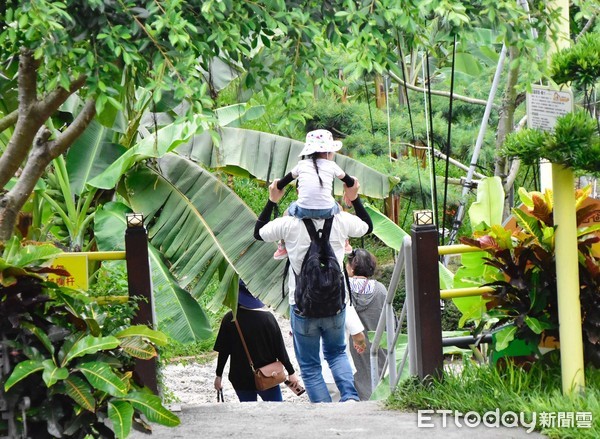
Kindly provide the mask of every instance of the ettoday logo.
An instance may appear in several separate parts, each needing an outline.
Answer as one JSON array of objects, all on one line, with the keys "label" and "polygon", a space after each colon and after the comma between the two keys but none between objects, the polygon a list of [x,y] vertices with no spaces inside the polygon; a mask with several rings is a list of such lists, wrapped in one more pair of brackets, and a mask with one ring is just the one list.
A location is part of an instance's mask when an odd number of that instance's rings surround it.
[{"label": "ettoday logo", "polygon": [[436,426],[433,420],[433,415],[437,415],[441,416],[441,424],[442,428],[447,427],[450,422],[453,422],[456,427],[460,428],[464,427],[471,428],[477,427],[482,424],[487,427],[494,428],[506,427],[507,428],[519,427],[526,428],[527,433],[531,433],[539,423],[539,427],[578,428],[591,428],[592,424],[592,412],[545,412],[539,413],[533,412],[529,413],[508,411],[501,414],[499,408],[482,414],[474,411],[463,413],[459,411],[451,410],[419,410],[417,426],[425,428],[431,428]]}]

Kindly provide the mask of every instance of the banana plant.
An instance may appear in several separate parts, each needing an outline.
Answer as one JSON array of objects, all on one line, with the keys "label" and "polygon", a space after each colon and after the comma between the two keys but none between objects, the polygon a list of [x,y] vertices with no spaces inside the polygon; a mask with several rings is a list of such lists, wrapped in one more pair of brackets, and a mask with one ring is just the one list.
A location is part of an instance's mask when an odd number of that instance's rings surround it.
[{"label": "banana plant", "polygon": [[[303,143],[294,140],[259,132],[226,127],[211,135],[203,124],[199,126],[193,121],[175,122],[170,113],[163,113],[160,119],[166,125],[153,127],[150,122],[142,118],[135,119],[128,130],[134,125],[145,136],[127,150],[115,144],[117,133],[94,122],[67,156],[67,166],[72,192],[82,197],[101,189],[112,191],[118,187],[128,207],[145,214],[149,231],[157,314],[159,328],[175,339],[184,342],[206,338],[211,326],[198,301],[216,273],[221,283],[214,304],[231,306],[236,303],[237,276],[241,276],[267,303],[285,313],[287,305],[281,296],[280,277],[284,265],[271,260],[274,244],[253,242],[252,232],[256,217],[246,205],[206,168],[250,176],[262,181],[283,176],[296,162]],[[124,209],[107,205],[95,214],[94,234],[99,250],[123,249]],[[378,198],[387,197],[394,180],[338,153],[336,160],[351,174],[359,178],[363,194]],[[234,125],[239,118],[258,117],[263,110],[241,105],[222,108],[216,113],[220,123]],[[203,182],[202,191],[189,191],[188,183],[196,177]],[[155,183],[144,186],[145,178]],[[196,135],[197,130],[204,130],[204,134]]]},{"label": "banana plant", "polygon": [[[211,334],[211,326],[208,318],[200,305],[189,292],[185,290],[175,278],[169,269],[170,262],[163,255],[151,242],[148,249],[152,268],[151,272],[157,321],[158,328],[174,339],[182,343],[187,343],[196,340],[208,338]],[[126,230],[126,214],[132,212],[131,207],[119,202],[110,202],[101,207],[97,212],[94,227],[94,231],[99,250],[104,251],[125,250],[123,238]]]},{"label": "banana plant", "polygon": [[[150,242],[169,261],[169,268],[181,287],[190,291],[194,299],[199,299],[215,274],[219,275],[220,283],[215,304],[235,304],[237,292],[232,287],[239,275],[258,296],[268,304],[283,313],[287,312],[287,301],[282,298],[280,273],[283,273],[283,264],[271,259],[276,244],[255,242],[252,231],[257,217],[235,194],[206,168],[217,168],[225,172],[265,180],[281,177],[295,164],[303,143],[288,138],[255,131],[232,128],[221,128],[219,143],[208,133],[193,136],[181,143],[181,134],[190,130],[168,126],[157,132],[157,136],[145,139],[122,156],[103,173],[89,183],[104,188],[114,187],[120,181],[119,189],[129,206],[146,217]],[[337,160],[350,174],[359,177],[363,194],[379,198],[387,196],[394,180],[338,153]]]},{"label": "banana plant", "polygon": [[[304,143],[296,140],[267,133],[251,130],[226,127],[219,130],[219,138],[214,136],[207,132],[194,136],[188,141],[177,147],[176,152],[181,155],[208,168],[218,168],[227,173],[252,177],[261,181],[272,181],[276,178],[281,178],[295,166],[298,160],[298,154],[302,151]],[[394,185],[398,183],[398,179],[381,173],[355,160],[341,154],[335,154],[334,159],[347,174],[357,177],[361,185],[360,193],[365,196],[379,199],[386,198]],[[337,196],[342,194],[342,184],[337,178],[334,184],[334,192]]]}]

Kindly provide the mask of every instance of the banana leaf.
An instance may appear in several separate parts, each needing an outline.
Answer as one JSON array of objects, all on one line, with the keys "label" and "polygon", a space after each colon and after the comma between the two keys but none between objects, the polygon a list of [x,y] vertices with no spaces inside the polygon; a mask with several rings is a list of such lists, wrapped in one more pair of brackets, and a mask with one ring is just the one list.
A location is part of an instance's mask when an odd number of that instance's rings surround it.
[{"label": "banana leaf", "polygon": [[[176,149],[177,153],[208,168],[222,168],[225,172],[241,175],[248,175],[262,181],[272,181],[276,178],[281,178],[295,166],[299,159],[298,155],[304,146],[303,142],[267,133],[257,131],[227,127],[220,129],[220,140],[216,141],[214,137],[208,132],[193,136],[190,140],[181,144]],[[397,182],[396,178],[380,173],[365,165],[341,154],[335,154],[335,162],[348,174],[357,177],[361,186],[360,193],[366,196],[379,199],[386,198],[392,188]],[[334,183],[334,192],[337,196],[342,194],[342,184],[337,178]]]},{"label": "banana leaf", "polygon": [[70,148],[66,157],[66,164],[71,186],[72,193],[79,196],[83,191],[87,182],[103,172],[127,150],[124,147],[110,141],[115,132],[103,126],[98,122],[95,119],[78,138]]},{"label": "banana leaf", "polygon": [[[191,296],[189,292],[182,288],[167,268],[159,251],[149,242],[149,252],[151,263],[151,271],[154,299],[154,305],[158,328],[174,339],[182,343],[205,339],[212,335],[210,322],[200,304]],[[126,219],[125,214],[132,211],[122,203],[112,202],[107,204],[96,213],[95,232],[99,250],[103,251],[124,250],[124,239],[126,227]]]},{"label": "banana leaf", "polygon": [[169,153],[157,161],[157,168],[138,167],[126,176],[125,187],[129,203],[136,212],[141,212],[148,220],[150,243],[170,261],[170,269],[182,287],[188,288],[196,299],[200,298],[215,275],[222,281],[216,297],[218,303],[234,303],[235,289],[229,288],[237,278],[236,273],[245,281],[249,289],[263,301],[281,313],[285,313],[288,307],[287,300],[282,299],[281,286],[284,262],[273,260],[272,255],[276,248],[276,244],[255,241],[253,231],[257,217],[243,202],[239,197],[211,173],[184,157]]},{"label": "banana leaf", "polygon": [[[477,194],[477,201],[472,204],[468,212],[471,225],[474,230],[480,228],[484,225],[491,226],[501,223],[504,198],[504,191],[499,177],[483,178],[478,185]],[[488,276],[487,272],[495,272],[495,269],[485,264],[486,252],[478,252],[474,253],[466,253],[461,255],[461,265],[455,275],[455,288],[480,287]],[[453,299],[453,301],[462,314],[459,324],[460,327],[470,320],[479,321],[485,312],[485,300],[480,296]]]},{"label": "banana leaf", "polygon": [[111,163],[102,173],[96,176],[89,181],[89,185],[102,189],[113,189],[117,184],[123,175],[133,167],[137,163],[148,158],[154,158],[162,156],[190,137],[191,133],[195,132],[197,128],[194,122],[186,122],[184,123],[174,123],[166,126],[160,129],[156,132],[146,137],[129,149],[116,160]]}]

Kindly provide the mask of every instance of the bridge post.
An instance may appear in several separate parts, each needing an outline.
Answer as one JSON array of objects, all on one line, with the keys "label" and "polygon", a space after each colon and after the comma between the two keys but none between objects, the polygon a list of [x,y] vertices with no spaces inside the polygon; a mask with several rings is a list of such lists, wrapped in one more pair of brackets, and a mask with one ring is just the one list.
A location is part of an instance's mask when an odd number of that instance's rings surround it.
[{"label": "bridge post", "polygon": [[440,292],[438,258],[438,231],[433,219],[432,210],[414,211],[414,221],[411,227],[412,251],[412,269],[414,286],[413,309],[409,311],[413,312],[415,332],[415,355],[417,374],[422,380],[432,376],[441,377],[443,366],[442,335],[441,323]]},{"label": "bridge post", "polygon": [[[143,224],[143,214],[127,214],[127,227],[125,236],[126,259],[129,297],[141,296],[142,300],[138,301],[138,311],[131,324],[138,325],[146,325],[155,330],[154,309],[148,246],[147,232]],[[152,390],[154,393],[158,393],[157,370],[157,361],[155,357],[148,360],[135,359],[135,365],[134,374],[140,383]]]}]

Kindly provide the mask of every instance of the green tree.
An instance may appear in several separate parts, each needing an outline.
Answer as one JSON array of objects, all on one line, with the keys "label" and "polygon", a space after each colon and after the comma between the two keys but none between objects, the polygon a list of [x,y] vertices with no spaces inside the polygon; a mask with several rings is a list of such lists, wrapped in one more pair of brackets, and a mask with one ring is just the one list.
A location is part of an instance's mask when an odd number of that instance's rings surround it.
[{"label": "green tree", "polygon": [[[7,89],[0,131],[10,130],[0,161],[0,185],[7,190],[0,200],[0,240],[4,241],[12,234],[17,215],[49,163],[68,149],[97,115],[101,123],[110,126],[116,122],[120,111],[125,113],[125,129],[135,121],[127,111],[132,108],[139,86],[150,92],[150,98],[144,103],[149,109],[159,105],[168,93],[176,102],[187,101],[187,111],[180,117],[200,117],[199,130],[211,127],[213,101],[219,88],[217,71],[243,72],[242,82],[246,88],[279,94],[281,102],[292,109],[280,122],[281,126],[302,120],[302,109],[315,86],[334,89],[339,85],[338,75],[329,73],[341,68],[358,78],[368,71],[399,73],[398,51],[403,40],[409,51],[422,47],[440,58],[455,34],[469,40],[482,27],[493,28],[497,39],[529,48],[537,43],[528,36],[532,24],[544,32],[549,13],[542,10],[528,14],[512,2],[482,0],[466,5],[460,1],[404,2],[401,6],[393,0],[345,2],[262,0],[257,2],[217,1],[192,2],[177,0],[154,1],[58,0],[34,0],[27,2],[10,0],[0,7],[0,58],[3,87]],[[86,102],[72,119],[56,119],[62,106],[74,93]],[[331,46],[338,46],[350,55],[351,63],[334,65],[326,55]],[[7,186],[11,179],[16,179],[11,188]]]}]

